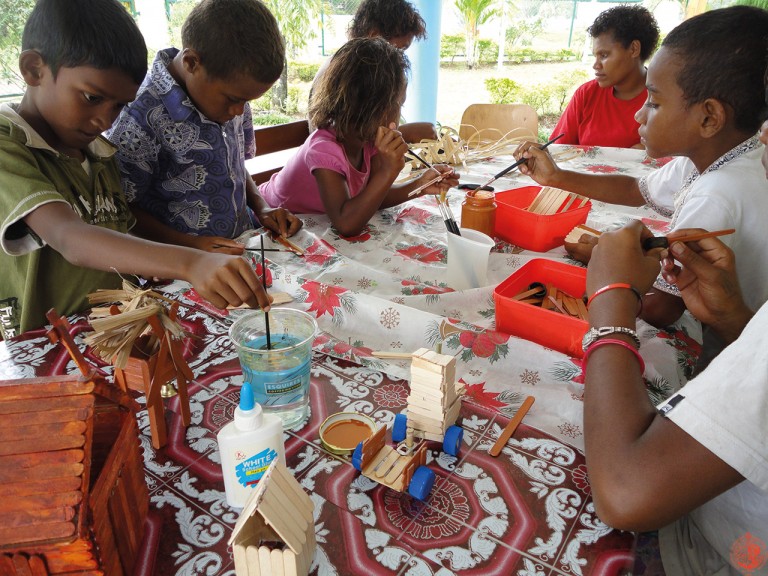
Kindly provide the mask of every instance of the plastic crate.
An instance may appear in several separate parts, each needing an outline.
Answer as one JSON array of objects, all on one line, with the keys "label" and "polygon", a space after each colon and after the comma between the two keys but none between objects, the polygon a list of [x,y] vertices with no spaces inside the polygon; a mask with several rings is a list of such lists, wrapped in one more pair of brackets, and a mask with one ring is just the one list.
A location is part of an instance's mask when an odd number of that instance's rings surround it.
[{"label": "plastic crate", "polygon": [[495,230],[496,235],[506,241],[527,250],[545,252],[562,245],[565,237],[575,226],[586,222],[591,206],[591,201],[579,208],[580,200],[574,202],[568,210],[560,213],[549,215],[536,214],[525,209],[532,203],[542,186],[526,186],[520,188],[499,192],[495,196],[497,207]]},{"label": "plastic crate", "polygon": [[532,282],[550,284],[574,297],[582,297],[586,288],[586,269],[547,259],[533,259],[527,263],[497,286],[494,292],[496,326],[497,330],[531,341],[580,359],[583,355],[581,344],[582,339],[588,328],[588,323],[582,320],[526,303],[522,303],[512,299],[517,294],[527,289]]}]

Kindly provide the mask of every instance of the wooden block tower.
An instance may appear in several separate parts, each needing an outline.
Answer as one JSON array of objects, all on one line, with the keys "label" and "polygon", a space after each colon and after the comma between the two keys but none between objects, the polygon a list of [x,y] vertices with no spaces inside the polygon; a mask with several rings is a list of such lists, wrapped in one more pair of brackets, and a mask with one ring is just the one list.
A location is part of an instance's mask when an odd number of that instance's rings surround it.
[{"label": "wooden block tower", "polygon": [[408,425],[415,430],[422,431],[420,435],[429,440],[442,441],[447,428],[455,423],[461,407],[460,394],[455,381],[455,357],[441,354],[425,348],[422,348],[414,352],[411,365],[411,392],[408,398]]},{"label": "wooden block tower", "polygon": [[233,546],[236,576],[260,576],[266,574],[279,574],[287,576],[305,576],[309,573],[316,545],[313,511],[313,503],[284,465],[275,459],[259,482],[257,487],[246,504],[235,526],[229,544]]}]

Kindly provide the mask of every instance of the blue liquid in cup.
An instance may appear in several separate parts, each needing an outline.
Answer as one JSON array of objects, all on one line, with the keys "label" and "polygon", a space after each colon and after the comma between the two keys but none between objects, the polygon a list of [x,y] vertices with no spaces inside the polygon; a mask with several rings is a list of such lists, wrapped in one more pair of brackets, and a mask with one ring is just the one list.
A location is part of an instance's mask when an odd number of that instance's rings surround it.
[{"label": "blue liquid in cup", "polygon": [[[255,401],[261,404],[264,410],[279,416],[283,422],[284,428],[291,428],[306,417],[309,400],[310,367],[311,361],[311,344],[295,347],[302,340],[289,334],[276,334],[271,337],[271,350],[267,351],[266,336],[260,336],[244,343],[246,350],[241,350],[241,363],[245,380],[251,384]],[[258,352],[257,354],[250,354],[247,348]]]}]

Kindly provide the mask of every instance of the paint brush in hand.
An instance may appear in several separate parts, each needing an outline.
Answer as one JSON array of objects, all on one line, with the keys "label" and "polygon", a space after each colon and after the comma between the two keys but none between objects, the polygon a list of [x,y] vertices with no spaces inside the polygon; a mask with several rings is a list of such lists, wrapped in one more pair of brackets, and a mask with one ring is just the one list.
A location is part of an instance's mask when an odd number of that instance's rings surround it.
[{"label": "paint brush in hand", "polygon": [[[495,175],[482,185],[478,187],[475,191],[484,189],[494,182],[496,180],[500,178],[527,161],[527,158],[521,158]],[[550,145],[565,135],[562,132],[538,148],[544,150]]]},{"label": "paint brush in hand", "polygon": [[[263,235],[261,235],[260,238],[261,263],[262,267],[262,285],[266,293],[267,286],[265,257]],[[269,319],[269,313],[265,310],[265,325],[267,346],[267,350],[272,350],[271,341],[271,337]]]}]

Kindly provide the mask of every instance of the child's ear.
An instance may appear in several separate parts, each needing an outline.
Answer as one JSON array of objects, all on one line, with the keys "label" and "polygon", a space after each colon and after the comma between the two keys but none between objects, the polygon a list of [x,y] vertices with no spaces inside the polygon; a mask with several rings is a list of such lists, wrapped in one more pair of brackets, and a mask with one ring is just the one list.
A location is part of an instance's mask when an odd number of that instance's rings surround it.
[{"label": "child's ear", "polygon": [[194,74],[198,72],[202,69],[202,66],[199,54],[196,50],[184,48],[182,54],[182,64],[185,71],[190,74]]},{"label": "child's ear", "polygon": [[640,58],[641,50],[642,46],[640,41],[636,39],[630,43],[629,48],[630,52],[630,56],[634,58]]},{"label": "child's ear", "polygon": [[720,100],[713,98],[709,98],[699,104],[702,116],[701,118],[700,129],[702,136],[706,138],[711,138],[721,131],[726,125],[729,119],[728,109]]},{"label": "child's ear", "polygon": [[46,66],[41,54],[35,50],[26,50],[21,53],[19,59],[19,68],[22,76],[25,82],[28,86],[40,86],[42,76]]}]

